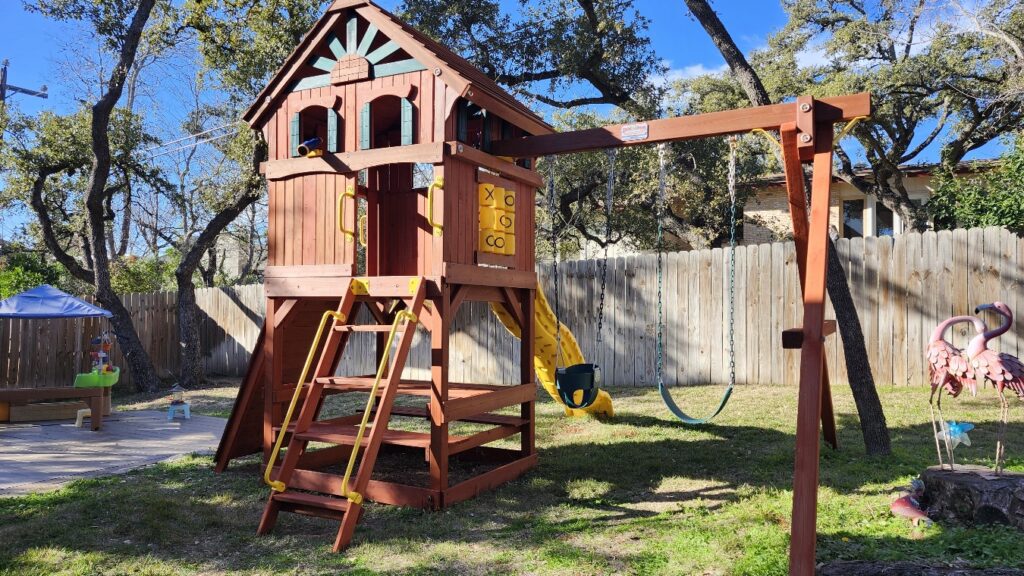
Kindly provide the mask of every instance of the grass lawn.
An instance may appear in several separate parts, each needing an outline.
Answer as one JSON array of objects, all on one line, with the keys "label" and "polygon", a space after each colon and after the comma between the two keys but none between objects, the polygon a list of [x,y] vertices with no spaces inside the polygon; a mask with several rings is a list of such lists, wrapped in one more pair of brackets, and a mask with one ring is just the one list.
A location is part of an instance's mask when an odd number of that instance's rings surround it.
[{"label": "grass lawn", "polygon": [[[538,409],[539,468],[497,490],[439,513],[370,504],[350,549],[339,556],[328,551],[338,523],[283,513],[271,537],[256,538],[254,531],[267,494],[254,457],[235,464],[224,475],[213,474],[209,456],[194,456],[115,477],[77,482],[51,493],[0,500],[0,574],[440,574],[782,574],[786,571],[795,421],[795,388],[744,387],[738,388],[727,410],[711,425],[698,429],[680,427],[665,410],[655,389],[611,389],[619,416],[609,422],[565,419],[551,401],[542,401]],[[925,389],[887,389],[881,392],[893,438],[894,455],[884,458],[865,458],[851,395],[841,389],[836,400],[841,451],[823,448],[819,513],[818,561],[845,559],[906,559],[961,566],[1021,566],[1024,562],[1024,537],[1014,529],[935,526],[916,530],[887,511],[895,490],[936,460]],[[974,422],[973,446],[957,448],[958,461],[991,465],[997,403],[988,389],[980,397],[946,401],[947,417]],[[223,415],[233,393],[221,387],[190,393],[196,411]],[[709,387],[680,390],[677,400],[693,412],[711,409],[722,389]],[[1024,425],[1017,423],[1009,429],[1009,469],[1024,470]],[[147,407],[147,398],[134,398],[131,407]]]}]

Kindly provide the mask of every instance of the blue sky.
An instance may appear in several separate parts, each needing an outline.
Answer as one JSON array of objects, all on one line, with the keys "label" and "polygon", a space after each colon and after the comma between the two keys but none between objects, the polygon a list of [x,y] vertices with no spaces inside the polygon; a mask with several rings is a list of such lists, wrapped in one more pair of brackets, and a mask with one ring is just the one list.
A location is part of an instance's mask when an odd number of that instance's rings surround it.
[{"label": "blue sky", "polygon": [[[50,85],[51,95],[47,101],[21,95],[13,96],[20,108],[28,113],[45,109],[62,110],[75,106],[75,95],[62,88],[59,81],[60,38],[69,32],[70,27],[24,11],[17,0],[1,0],[3,5],[0,26],[0,59],[7,58],[11,63],[9,82],[16,85],[37,89],[44,84]],[[724,62],[700,26],[689,17],[682,2],[660,0],[640,0],[635,3],[638,10],[651,20],[649,34],[657,54],[679,73],[694,74],[702,71],[720,69]],[[764,45],[768,34],[785,23],[785,15],[778,3],[758,2],[758,10],[752,10],[750,1],[720,0],[714,5],[744,51]],[[391,10],[398,4],[397,0],[380,0],[380,5]],[[516,2],[506,2],[513,9]]]},{"label": "blue sky", "polygon": [[[9,83],[35,89],[44,84],[50,85],[51,97],[45,100],[18,95],[13,98],[21,110],[32,113],[45,109],[66,111],[76,106],[76,95],[59,81],[62,38],[73,33],[72,26],[51,21],[23,10],[18,0],[0,0],[3,5],[0,23],[0,59],[6,58],[11,61]],[[689,16],[683,3],[677,0],[636,0],[636,9],[650,20],[649,34],[655,51],[670,67],[674,76],[689,76],[708,71],[724,70],[724,61],[699,24]],[[716,0],[714,7],[742,50],[747,53],[766,44],[768,36],[785,25],[786,15],[779,3],[768,1],[752,2],[745,0]],[[182,95],[172,88],[156,105],[171,109]],[[970,157],[989,157],[999,154],[1002,145],[993,143],[974,153]],[[933,146],[920,160],[936,160],[937,147]],[[399,0],[377,0],[384,8],[394,9]],[[518,0],[501,0],[510,12],[517,9]]]}]

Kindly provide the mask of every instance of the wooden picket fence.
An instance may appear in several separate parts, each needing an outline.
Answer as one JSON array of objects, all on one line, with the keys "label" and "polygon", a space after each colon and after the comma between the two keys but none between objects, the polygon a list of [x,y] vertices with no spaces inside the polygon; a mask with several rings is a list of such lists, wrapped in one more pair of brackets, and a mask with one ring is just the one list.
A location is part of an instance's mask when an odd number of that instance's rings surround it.
[{"label": "wooden picket fence", "polygon": [[[73,383],[75,373],[90,369],[91,340],[112,327],[107,319],[64,319],[60,320],[0,320],[0,388],[65,386]],[[208,374],[238,375],[244,371],[249,355],[257,340],[265,309],[265,301],[261,284],[235,287],[199,289],[196,293],[201,326],[201,340]],[[179,349],[176,293],[172,292],[123,295],[123,302],[132,315],[135,327],[160,376],[173,379],[179,367]],[[111,354],[114,365],[124,368],[127,364],[115,340]],[[131,374],[123,368],[118,389],[131,389]]]},{"label": "wooden picket fence", "polygon": [[[1002,299],[1014,310],[1024,310],[1024,239],[999,228],[911,233],[894,238],[841,239],[836,243],[861,320],[877,385],[927,385],[923,351],[934,325],[951,315],[971,313],[976,305]],[[658,296],[657,256],[649,254],[609,259],[603,329],[597,333],[601,265],[595,260],[562,262],[559,267],[559,301],[562,321],[573,331],[587,358],[601,365],[606,382],[630,386],[649,386],[656,383]],[[729,249],[669,253],[663,258],[664,372],[667,383],[682,385],[726,382],[729,375]],[[737,382],[770,385],[796,384],[798,377],[799,352],[781,349],[781,330],[800,326],[802,315],[794,245],[790,242],[738,247],[735,253],[735,367]],[[106,327],[106,321],[89,320],[76,325],[74,321],[0,321],[0,366],[6,386],[48,386],[73,379],[76,335],[81,330],[83,351],[89,351],[88,340]],[[204,357],[209,374],[242,375],[258,334],[265,306],[261,285],[197,290],[197,298],[202,315]],[[454,320],[449,375],[455,381],[513,383],[518,377],[518,346],[484,304],[465,305]],[[136,326],[161,375],[173,376],[178,366],[177,326],[174,293],[128,295],[124,301],[136,320]],[[340,371],[351,374],[373,372],[372,335],[360,334],[351,340]],[[411,352],[405,377],[424,378],[429,374],[430,339],[420,330]],[[837,334],[827,339],[830,377],[840,386],[847,382],[843,349]],[[1024,328],[1019,323],[992,346],[1010,354],[1024,353]],[[550,302],[555,302],[551,269],[548,263],[537,270]],[[962,325],[953,340],[963,347],[969,334]],[[78,366],[88,366],[87,353]],[[115,352],[115,364],[125,365]]]}]

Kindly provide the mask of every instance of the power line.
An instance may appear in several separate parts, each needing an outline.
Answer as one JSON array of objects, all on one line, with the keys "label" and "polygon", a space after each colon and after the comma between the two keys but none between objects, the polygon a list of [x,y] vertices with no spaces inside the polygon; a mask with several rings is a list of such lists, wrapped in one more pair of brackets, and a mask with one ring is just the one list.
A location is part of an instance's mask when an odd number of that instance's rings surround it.
[{"label": "power line", "polygon": [[234,123],[229,123],[219,126],[200,132],[186,136],[170,141],[161,143],[146,149],[146,152],[163,148],[172,144],[200,136],[226,128],[234,125]]},{"label": "power line", "polygon": [[155,158],[183,150],[193,148],[201,144],[207,143],[237,134],[237,130],[235,131],[226,133],[185,145],[151,155],[151,159]]}]

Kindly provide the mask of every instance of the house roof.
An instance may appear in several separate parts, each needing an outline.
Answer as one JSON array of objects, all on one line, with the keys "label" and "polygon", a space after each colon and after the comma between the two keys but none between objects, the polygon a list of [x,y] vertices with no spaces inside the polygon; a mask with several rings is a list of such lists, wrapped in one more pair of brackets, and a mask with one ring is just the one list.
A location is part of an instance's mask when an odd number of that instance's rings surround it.
[{"label": "house roof", "polygon": [[261,125],[272,111],[275,103],[282,98],[317,45],[323,41],[340,20],[343,12],[351,10],[367,20],[424,66],[431,70],[462,97],[497,115],[533,135],[553,133],[552,127],[468,61],[429,37],[410,26],[369,0],[336,0],[321,18],[307,33],[243,115],[243,119],[253,127]]},{"label": "house roof", "polygon": [[[965,160],[957,164],[955,171],[957,175],[984,172],[998,167],[1002,161],[998,159]],[[937,163],[901,164],[900,169],[905,177],[924,177],[933,175],[941,170],[941,164]],[[785,173],[776,173],[755,179],[752,183],[753,188],[765,188],[785,185]],[[855,175],[869,179],[874,176],[869,166],[859,165],[854,168]],[[833,182],[839,182],[839,178],[833,176]]]}]

